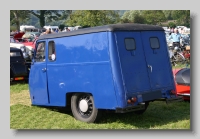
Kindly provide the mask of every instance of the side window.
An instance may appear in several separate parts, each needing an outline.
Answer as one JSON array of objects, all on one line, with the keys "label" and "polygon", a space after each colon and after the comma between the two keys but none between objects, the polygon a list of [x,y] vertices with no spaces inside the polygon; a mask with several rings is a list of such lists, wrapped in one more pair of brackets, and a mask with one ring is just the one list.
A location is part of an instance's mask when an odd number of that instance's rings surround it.
[{"label": "side window", "polygon": [[125,46],[128,51],[131,51],[136,49],[135,39],[131,38],[126,38],[125,41]]},{"label": "side window", "polygon": [[40,62],[45,61],[45,42],[40,42],[37,44],[36,51],[35,60],[36,62]]},{"label": "side window", "polygon": [[55,45],[54,41],[50,41],[48,44],[48,57],[49,55],[48,59],[51,61],[55,61],[56,59],[55,46]]},{"label": "side window", "polygon": [[157,37],[151,37],[150,40],[150,45],[152,49],[159,49],[160,48],[159,41]]}]

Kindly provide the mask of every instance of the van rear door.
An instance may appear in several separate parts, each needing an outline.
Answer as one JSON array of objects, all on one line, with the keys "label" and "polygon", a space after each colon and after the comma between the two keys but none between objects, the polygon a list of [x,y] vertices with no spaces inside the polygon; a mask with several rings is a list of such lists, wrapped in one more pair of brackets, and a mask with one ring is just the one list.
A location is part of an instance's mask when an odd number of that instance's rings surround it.
[{"label": "van rear door", "polygon": [[146,63],[148,68],[148,75],[149,73],[151,87],[153,90],[166,87],[173,86],[172,81],[173,80],[170,62],[168,54],[168,49],[167,49],[165,37],[163,32],[159,31],[142,31],[141,33],[144,50],[145,55],[146,59]]},{"label": "van rear door", "polygon": [[122,72],[123,80],[126,89],[129,93],[138,91],[141,92],[148,90],[147,91],[151,89],[151,87],[149,79],[148,70],[146,62],[144,50],[140,32],[117,32],[115,33],[118,49],[118,50],[120,61]]},{"label": "van rear door", "polygon": [[128,93],[140,92],[140,93],[148,91],[159,90],[166,87],[172,86],[172,76],[170,73],[171,66],[169,62],[168,52],[167,49],[165,39],[163,32],[159,31],[144,31],[132,32],[115,32],[116,39],[122,72],[123,79],[125,87]]}]

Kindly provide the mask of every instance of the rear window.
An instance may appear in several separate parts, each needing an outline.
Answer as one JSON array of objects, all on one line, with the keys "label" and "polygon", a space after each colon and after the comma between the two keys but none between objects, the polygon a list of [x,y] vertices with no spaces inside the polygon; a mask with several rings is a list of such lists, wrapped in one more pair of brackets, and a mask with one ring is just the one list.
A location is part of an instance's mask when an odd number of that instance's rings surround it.
[{"label": "rear window", "polygon": [[125,46],[128,51],[131,51],[136,49],[135,40],[136,39],[130,38],[126,38],[125,41]]},{"label": "rear window", "polygon": [[10,52],[10,57],[16,57],[21,56],[21,53],[19,52]]},{"label": "rear window", "polygon": [[157,37],[151,37],[150,40],[150,45],[152,49],[156,49],[160,48],[159,41]]}]

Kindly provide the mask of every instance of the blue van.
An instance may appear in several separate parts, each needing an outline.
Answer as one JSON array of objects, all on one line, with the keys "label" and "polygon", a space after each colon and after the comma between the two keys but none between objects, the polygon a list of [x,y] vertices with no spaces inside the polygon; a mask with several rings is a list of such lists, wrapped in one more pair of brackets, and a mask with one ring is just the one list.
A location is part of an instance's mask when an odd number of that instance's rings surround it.
[{"label": "blue van", "polygon": [[172,72],[165,35],[164,29],[159,26],[138,24],[127,23],[129,24],[115,24],[82,29],[74,31],[57,33],[40,36],[36,44],[33,61],[31,67],[29,79],[29,84],[30,96],[32,105],[43,106],[57,106],[62,107],[71,106],[72,113],[77,120],[90,123],[95,122],[99,119],[103,110],[110,110],[119,113],[131,112],[132,111],[139,114],[143,113],[147,108],[150,102],[157,100],[163,100],[167,102],[182,101],[182,97],[176,96],[175,84]]}]

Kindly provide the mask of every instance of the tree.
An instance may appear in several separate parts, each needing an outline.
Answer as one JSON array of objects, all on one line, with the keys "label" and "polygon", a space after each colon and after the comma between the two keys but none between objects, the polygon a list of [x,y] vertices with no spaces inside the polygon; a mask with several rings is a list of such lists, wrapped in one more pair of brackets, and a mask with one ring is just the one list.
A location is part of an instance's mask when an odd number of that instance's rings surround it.
[{"label": "tree", "polygon": [[144,24],[145,22],[145,20],[142,14],[142,10],[129,10],[131,11],[126,11],[122,17],[121,20],[122,23],[139,23]]},{"label": "tree", "polygon": [[160,22],[162,22],[166,21],[166,19],[164,13],[163,14],[162,10],[146,10],[142,11],[142,16],[144,17],[146,25],[147,24],[152,24],[153,25],[160,24]]},{"label": "tree", "polygon": [[173,22],[169,22],[168,25],[170,28],[175,28],[176,26],[177,25]]},{"label": "tree", "polygon": [[121,18],[123,20],[131,20],[129,16],[130,14],[130,10],[126,11],[125,11]]},{"label": "tree", "polygon": [[35,16],[39,19],[40,27],[41,27],[45,26],[46,20],[47,22],[63,19],[61,18],[66,18],[67,20],[67,18],[72,12],[72,10],[31,10],[28,12]]},{"label": "tree", "polygon": [[181,25],[185,26],[190,27],[190,10],[175,10],[172,12],[172,16],[175,20],[176,18],[176,23],[177,25]]},{"label": "tree", "polygon": [[110,10],[77,10],[71,14],[69,19],[67,20],[66,24],[69,26],[77,26],[77,25],[89,27],[99,26],[104,25],[118,23],[120,19],[119,16],[118,12]]},{"label": "tree", "polygon": [[20,23],[26,21],[30,19],[30,15],[27,10],[11,10],[10,13],[10,25],[16,25],[17,30],[20,30]]},{"label": "tree", "polygon": [[172,20],[173,19],[172,16],[172,10],[163,10],[163,12],[167,20]]},{"label": "tree", "polygon": [[60,24],[59,27],[59,29],[63,30],[65,27],[65,25],[64,24]]},{"label": "tree", "polygon": [[135,23],[139,23],[143,24],[145,21],[144,17],[142,16],[140,11],[135,11],[134,13],[133,22]]}]

